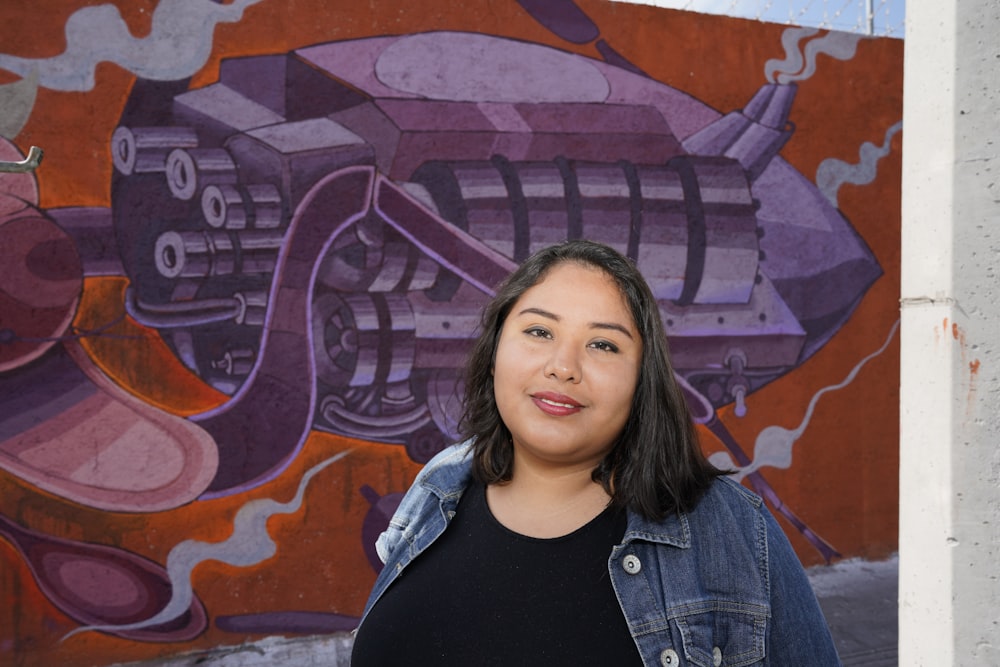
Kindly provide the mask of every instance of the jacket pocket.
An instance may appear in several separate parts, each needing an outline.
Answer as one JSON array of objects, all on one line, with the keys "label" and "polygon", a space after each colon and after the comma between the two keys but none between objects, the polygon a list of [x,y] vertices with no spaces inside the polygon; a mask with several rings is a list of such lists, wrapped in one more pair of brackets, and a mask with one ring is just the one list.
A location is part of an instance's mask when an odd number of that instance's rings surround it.
[{"label": "jacket pocket", "polygon": [[691,664],[700,667],[737,667],[760,664],[765,655],[766,616],[762,613],[712,610],[677,617],[676,622],[681,634],[685,658]]}]

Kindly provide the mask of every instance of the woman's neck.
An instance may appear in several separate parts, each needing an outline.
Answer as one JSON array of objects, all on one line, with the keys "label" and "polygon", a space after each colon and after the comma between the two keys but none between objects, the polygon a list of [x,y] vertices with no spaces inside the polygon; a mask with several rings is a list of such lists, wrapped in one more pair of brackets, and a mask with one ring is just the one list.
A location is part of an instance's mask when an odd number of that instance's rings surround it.
[{"label": "woman's neck", "polygon": [[495,518],[503,525],[514,532],[536,538],[552,538],[569,534],[591,521],[606,508],[611,499],[600,484],[592,480],[592,466],[582,466],[571,469],[538,467],[518,463],[516,456],[510,482],[490,485],[487,489],[487,502]]}]

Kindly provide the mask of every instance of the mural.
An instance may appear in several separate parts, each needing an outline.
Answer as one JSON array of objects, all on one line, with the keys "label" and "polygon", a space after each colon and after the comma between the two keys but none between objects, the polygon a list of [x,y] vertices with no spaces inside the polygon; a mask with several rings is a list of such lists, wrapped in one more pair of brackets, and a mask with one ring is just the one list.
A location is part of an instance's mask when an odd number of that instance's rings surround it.
[{"label": "mural", "polygon": [[897,328],[902,43],[591,0],[401,3],[331,9],[321,2],[169,0],[116,4],[50,0],[45,7],[4,8],[0,80],[0,550],[0,662],[17,665],[98,665],[234,644],[263,636],[329,633],[353,629],[379,565],[372,544],[422,463],[456,438],[461,368],[482,308],[499,280],[537,247],[584,236],[611,244],[637,261],[659,301],[678,373],[708,453],[770,502],[806,565],[847,557],[883,557],[896,548]]}]

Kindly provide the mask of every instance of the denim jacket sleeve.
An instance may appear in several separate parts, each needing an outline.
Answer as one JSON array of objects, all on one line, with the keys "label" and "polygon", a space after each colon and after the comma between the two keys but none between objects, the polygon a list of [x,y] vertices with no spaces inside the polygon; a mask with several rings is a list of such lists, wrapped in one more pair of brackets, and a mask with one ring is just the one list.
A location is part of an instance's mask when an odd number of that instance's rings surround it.
[{"label": "denim jacket sleeve", "polygon": [[771,620],[769,624],[768,651],[768,665],[814,665],[818,667],[837,666],[841,664],[827,624],[810,583],[792,547],[772,514],[763,505],[761,510],[765,515],[768,538],[768,561],[770,585]]}]

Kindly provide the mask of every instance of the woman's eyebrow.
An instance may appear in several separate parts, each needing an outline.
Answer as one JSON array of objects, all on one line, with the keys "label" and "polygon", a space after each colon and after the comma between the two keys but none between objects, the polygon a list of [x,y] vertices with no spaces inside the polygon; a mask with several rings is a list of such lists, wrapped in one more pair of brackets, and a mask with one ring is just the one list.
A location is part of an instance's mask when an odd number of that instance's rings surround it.
[{"label": "woman's eyebrow", "polygon": [[617,331],[625,335],[630,339],[634,338],[627,328],[617,323],[593,322],[590,324],[591,328],[610,330]]},{"label": "woman's eyebrow", "polygon": [[535,307],[529,307],[517,312],[518,316],[529,314],[535,314],[556,321],[560,320],[559,316],[549,311]]},{"label": "woman's eyebrow", "polygon": [[[630,339],[634,338],[629,330],[624,326],[620,324],[612,322],[592,322],[588,324],[591,328],[617,331],[625,335]],[[534,314],[558,322],[561,318],[556,314],[541,308],[533,307],[529,307],[523,309],[516,314],[519,316],[530,314]]]}]

